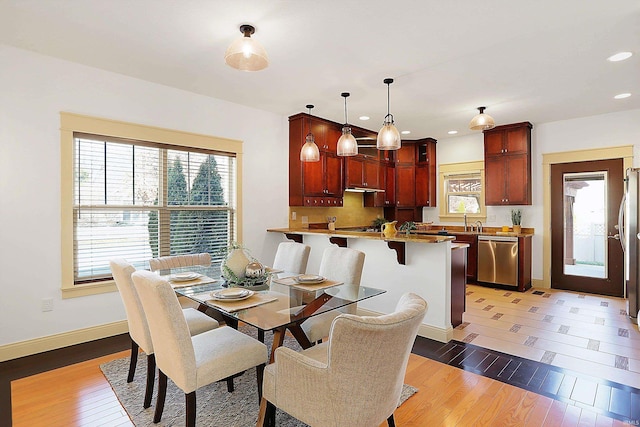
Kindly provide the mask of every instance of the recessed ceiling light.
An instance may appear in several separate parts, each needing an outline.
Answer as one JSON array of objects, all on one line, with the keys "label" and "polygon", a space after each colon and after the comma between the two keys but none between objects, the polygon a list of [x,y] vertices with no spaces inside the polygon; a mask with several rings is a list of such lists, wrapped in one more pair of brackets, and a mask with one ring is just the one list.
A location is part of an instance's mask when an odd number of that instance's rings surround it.
[{"label": "recessed ceiling light", "polygon": [[448,131],[448,134],[453,135],[457,134],[459,132],[455,130],[450,130],[452,131]]},{"label": "recessed ceiling light", "polygon": [[626,52],[620,52],[613,55],[607,58],[608,61],[612,62],[616,62],[625,60],[629,58],[633,55],[632,52],[624,51]]},{"label": "recessed ceiling light", "polygon": [[400,132],[402,133],[400,134],[406,135],[411,133],[411,131],[405,130]]},{"label": "recessed ceiling light", "polygon": [[370,119],[370,117],[368,116],[360,116],[359,119],[365,121]]},{"label": "recessed ceiling light", "polygon": [[620,94],[616,95],[615,94],[614,99],[622,99],[627,98],[631,96],[631,93],[622,93]]}]

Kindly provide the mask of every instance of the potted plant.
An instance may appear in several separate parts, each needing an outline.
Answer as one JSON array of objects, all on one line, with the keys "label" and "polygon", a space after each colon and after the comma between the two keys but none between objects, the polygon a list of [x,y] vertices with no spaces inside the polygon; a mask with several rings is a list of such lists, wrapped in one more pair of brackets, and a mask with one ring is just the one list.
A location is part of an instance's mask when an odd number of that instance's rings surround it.
[{"label": "potted plant", "polygon": [[521,222],[522,214],[520,209],[512,209],[511,212],[511,216],[513,227],[513,231],[518,234],[522,233],[521,232]]},{"label": "potted plant", "polygon": [[401,231],[405,231],[406,235],[409,235],[412,230],[416,230],[417,228],[415,222],[411,221],[407,221],[401,225],[399,230]]},{"label": "potted plant", "polygon": [[381,217],[378,217],[372,221],[372,227],[377,231],[381,231],[381,228],[383,224],[388,222],[385,218]]}]

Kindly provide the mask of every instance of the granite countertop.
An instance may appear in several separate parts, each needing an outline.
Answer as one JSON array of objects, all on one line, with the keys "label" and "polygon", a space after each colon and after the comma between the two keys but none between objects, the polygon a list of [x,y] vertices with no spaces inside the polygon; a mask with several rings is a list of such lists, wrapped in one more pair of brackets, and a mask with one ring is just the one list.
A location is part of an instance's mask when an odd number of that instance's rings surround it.
[{"label": "granite countertop", "polygon": [[408,235],[403,232],[397,232],[395,237],[389,238],[385,237],[379,232],[354,231],[350,230],[309,229],[297,229],[283,228],[281,229],[267,229],[268,232],[275,232],[306,235],[321,234],[331,236],[346,238],[358,238],[374,240],[379,240],[395,242],[435,243],[440,243],[454,240],[456,236],[438,235],[437,233],[423,234],[412,233]]}]

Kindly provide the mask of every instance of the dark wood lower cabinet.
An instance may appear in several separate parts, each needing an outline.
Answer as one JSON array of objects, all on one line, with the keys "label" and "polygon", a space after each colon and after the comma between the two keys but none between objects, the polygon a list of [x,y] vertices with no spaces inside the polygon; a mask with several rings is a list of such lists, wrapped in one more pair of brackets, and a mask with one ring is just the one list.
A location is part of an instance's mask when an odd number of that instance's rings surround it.
[{"label": "dark wood lower cabinet", "polygon": [[466,275],[468,283],[476,283],[477,279],[477,258],[478,244],[477,235],[469,234],[457,234],[454,241],[456,243],[464,243],[469,244],[469,248],[467,248],[466,252],[467,266],[467,270]]},{"label": "dark wood lower cabinet", "polygon": [[462,247],[458,248],[453,248],[451,252],[451,323],[454,328],[461,324],[463,320],[463,316],[466,306],[466,287],[467,265],[467,248]]}]

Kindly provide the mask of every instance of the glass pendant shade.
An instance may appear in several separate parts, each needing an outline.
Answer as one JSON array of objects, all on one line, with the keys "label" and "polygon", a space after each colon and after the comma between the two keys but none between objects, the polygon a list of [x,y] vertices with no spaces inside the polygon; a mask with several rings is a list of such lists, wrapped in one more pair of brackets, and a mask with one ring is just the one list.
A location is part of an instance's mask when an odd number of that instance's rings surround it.
[{"label": "glass pendant shade", "polygon": [[486,130],[491,129],[495,127],[495,122],[493,118],[487,114],[483,113],[486,107],[478,107],[479,112],[470,122],[468,127],[472,130]]},{"label": "glass pendant shade", "polygon": [[379,150],[398,150],[401,146],[401,137],[399,131],[395,126],[393,116],[390,112],[390,100],[389,89],[390,85],[394,80],[391,78],[387,78],[382,81],[387,85],[388,96],[387,97],[387,114],[384,119],[383,126],[379,132],[378,131],[376,148]]},{"label": "glass pendant shade", "polygon": [[255,32],[255,27],[248,25],[242,25],[239,30],[245,35],[237,40],[230,45],[225,54],[225,62],[233,68],[243,71],[258,71],[267,67],[269,63],[268,57],[264,47],[250,36]]},{"label": "glass pendant shade", "polygon": [[337,146],[337,156],[353,156],[358,154],[358,147],[357,142],[351,132],[351,128],[345,125],[342,129],[342,134],[338,141]]},{"label": "glass pendant shade", "polygon": [[306,140],[301,150],[300,155],[300,160],[303,162],[316,162],[320,160],[320,156],[319,149],[315,142],[314,136],[310,133],[306,136]]},{"label": "glass pendant shade", "polygon": [[351,132],[351,128],[348,124],[347,107],[347,99],[350,95],[347,91],[340,94],[344,98],[345,114],[345,123],[342,129],[342,134],[337,143],[337,156],[354,156],[358,154],[358,147],[357,142],[355,138]]},{"label": "glass pendant shade", "polygon": [[[316,145],[314,136],[311,131],[311,123],[309,119],[308,123],[309,131],[305,139],[305,143],[302,147],[300,153],[300,160],[303,162],[316,162],[320,160],[320,154],[318,146]],[[306,105],[306,107],[309,111],[309,116],[311,116],[311,109],[315,107],[312,105]]]},{"label": "glass pendant shade", "polygon": [[398,130],[395,126],[392,119],[390,121],[385,119],[382,129],[378,132],[377,139],[377,150],[396,150],[400,149],[401,145],[401,138],[400,134]]}]

